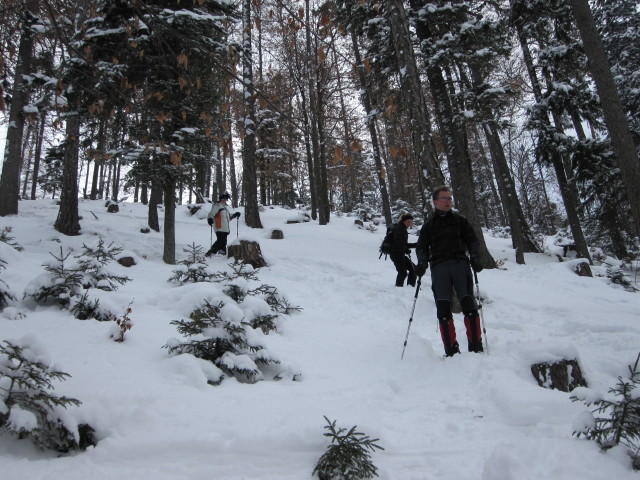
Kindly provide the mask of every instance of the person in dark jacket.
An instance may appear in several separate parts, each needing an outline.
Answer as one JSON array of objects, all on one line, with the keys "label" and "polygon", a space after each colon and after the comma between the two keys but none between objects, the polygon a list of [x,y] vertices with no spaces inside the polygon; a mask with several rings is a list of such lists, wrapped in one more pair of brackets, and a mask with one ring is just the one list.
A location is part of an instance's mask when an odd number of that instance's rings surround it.
[{"label": "person in dark jacket", "polygon": [[408,230],[412,225],[414,217],[410,214],[406,213],[401,216],[397,224],[393,226],[391,249],[390,257],[397,271],[396,283],[396,287],[403,287],[405,279],[407,279],[407,285],[415,286],[416,282],[416,275],[414,271],[414,266],[411,260],[408,256],[410,253],[410,248],[416,248],[416,243],[408,243]]},{"label": "person in dark jacket", "polygon": [[435,210],[422,227],[416,249],[418,264],[415,269],[418,276],[423,276],[430,264],[431,268],[432,289],[436,305],[440,331],[446,357],[460,352],[455,329],[451,307],[454,287],[460,302],[464,316],[469,352],[483,352],[480,320],[476,303],[473,294],[473,277],[470,268],[479,273],[483,268],[479,258],[480,244],[472,226],[467,219],[452,209],[452,193],[447,186],[439,186],[433,189],[432,198]]}]

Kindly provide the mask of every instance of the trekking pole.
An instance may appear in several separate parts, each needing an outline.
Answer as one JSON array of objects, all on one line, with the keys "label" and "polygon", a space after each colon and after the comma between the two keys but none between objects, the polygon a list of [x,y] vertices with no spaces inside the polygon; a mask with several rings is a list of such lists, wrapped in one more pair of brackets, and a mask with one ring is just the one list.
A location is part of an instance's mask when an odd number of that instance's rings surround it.
[{"label": "trekking pole", "polygon": [[210,225],[210,247],[213,243],[212,239],[213,235],[213,225]]},{"label": "trekking pole", "polygon": [[401,361],[403,359],[408,340],[410,330],[416,305],[417,300],[421,285],[421,281],[422,277],[420,276],[418,280],[411,313],[407,330],[401,357]]},{"label": "trekking pole", "polygon": [[489,346],[484,319],[482,307],[482,299],[480,295],[480,291],[479,286],[477,273],[474,270],[474,276],[476,288],[476,297],[478,304],[478,309],[480,316],[482,325],[482,329],[484,336],[484,341],[486,349],[487,354],[489,354]]},{"label": "trekking pole", "polygon": [[237,217],[236,219],[237,225],[236,223],[237,227],[237,231],[236,238],[238,241],[239,229],[239,217]]}]

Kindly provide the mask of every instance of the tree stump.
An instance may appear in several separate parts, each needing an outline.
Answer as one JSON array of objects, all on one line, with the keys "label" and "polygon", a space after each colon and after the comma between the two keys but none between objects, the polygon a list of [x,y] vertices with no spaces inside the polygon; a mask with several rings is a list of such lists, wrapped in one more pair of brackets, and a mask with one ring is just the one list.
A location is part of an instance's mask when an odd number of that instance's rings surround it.
[{"label": "tree stump", "polygon": [[586,381],[583,376],[579,365],[576,359],[562,360],[552,363],[546,362],[531,365],[531,371],[539,386],[550,389],[556,389],[565,392],[569,392],[580,386],[588,386]]},{"label": "tree stump", "polygon": [[107,206],[107,212],[110,213],[115,213],[119,212],[119,205],[116,203],[109,203]]},{"label": "tree stump", "polygon": [[133,266],[137,264],[136,263],[133,257],[129,256],[125,256],[117,259],[117,262],[121,265],[128,268]]},{"label": "tree stump", "polygon": [[593,277],[593,274],[589,264],[587,260],[584,260],[574,265],[573,269],[578,276],[589,277]]},{"label": "tree stump", "polygon": [[243,262],[251,265],[257,269],[268,265],[262,256],[260,246],[257,242],[244,240],[240,240],[239,244],[230,245],[228,248],[228,257],[233,257],[238,262]]},{"label": "tree stump", "polygon": [[283,239],[284,237],[283,231],[279,229],[273,229],[271,233],[271,239]]}]

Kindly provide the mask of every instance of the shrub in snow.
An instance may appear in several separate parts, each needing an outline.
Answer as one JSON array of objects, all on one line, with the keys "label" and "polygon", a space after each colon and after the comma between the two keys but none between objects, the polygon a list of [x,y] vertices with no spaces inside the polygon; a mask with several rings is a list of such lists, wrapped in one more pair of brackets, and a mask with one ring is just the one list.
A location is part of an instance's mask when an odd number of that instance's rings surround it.
[{"label": "shrub in snow", "polygon": [[398,221],[402,214],[406,213],[410,213],[414,218],[413,224],[416,226],[421,226],[424,222],[423,214],[420,209],[416,209],[403,199],[398,199],[391,204],[391,209],[392,219],[394,223]]},{"label": "shrub in snow", "polygon": [[130,280],[127,276],[119,276],[108,270],[107,266],[122,249],[110,245],[105,247],[103,240],[99,239],[97,248],[93,248],[83,245],[83,253],[75,258],[77,262],[67,262],[71,252],[64,255],[61,247],[59,256],[49,253],[56,260],[49,264],[44,265],[46,272],[32,280],[26,288],[24,296],[33,298],[36,303],[47,306],[56,304],[71,311],[77,319],[83,319],[94,318],[100,321],[110,321],[113,313],[100,307],[99,299],[95,298],[90,292],[91,288],[106,291],[113,291]]},{"label": "shrub in snow", "polygon": [[323,454],[317,463],[312,474],[318,474],[319,480],[356,480],[372,478],[377,475],[377,467],[371,462],[370,453],[377,449],[384,450],[384,448],[376,444],[379,439],[371,439],[363,433],[356,431],[357,426],[352,427],[349,431],[343,428],[336,429],[336,421],[331,422],[325,415],[327,424],[324,428],[329,431],[323,435],[331,439],[331,444],[327,447],[327,451]]},{"label": "shrub in snow", "polygon": [[[4,311],[4,308],[8,306],[9,301],[15,301],[15,298],[10,291],[8,285],[0,278],[0,311]],[[4,270],[6,267],[6,262],[0,258],[0,270]]]},{"label": "shrub in snow", "polygon": [[0,428],[21,438],[30,437],[39,448],[63,452],[83,448],[90,444],[95,444],[90,433],[94,430],[85,425],[82,429],[90,440],[81,437],[77,424],[73,425],[69,418],[62,414],[68,406],[78,406],[82,403],[76,399],[52,394],[53,381],[69,378],[68,374],[54,369],[43,360],[47,355],[38,344],[30,339],[26,339],[19,345],[5,340],[0,343]]},{"label": "shrub in snow", "polygon": [[185,342],[171,342],[164,346],[172,354],[191,354],[198,358],[204,359],[212,362],[227,375],[232,376],[244,383],[255,383],[265,378],[265,374],[272,373],[274,378],[278,378],[279,372],[272,372],[268,367],[274,364],[280,364],[279,360],[271,355],[260,343],[255,331],[251,329],[249,323],[236,319],[234,315],[224,311],[224,303],[220,302],[215,306],[206,301],[203,305],[197,308],[192,312],[187,320],[172,321],[171,325],[175,325],[180,333],[190,339]]},{"label": "shrub in snow", "polygon": [[82,273],[76,268],[69,268],[68,264],[65,264],[71,252],[64,255],[61,246],[59,257],[49,252],[56,262],[44,265],[47,274],[42,274],[30,282],[25,292],[25,296],[33,298],[38,304],[45,305],[57,304],[62,307],[68,307],[72,297],[78,295],[82,287]]},{"label": "shrub in snow", "polygon": [[117,260],[117,255],[123,251],[120,247],[114,247],[112,242],[107,246],[105,246],[103,239],[99,238],[97,248],[92,248],[82,244],[83,252],[77,257],[77,270],[83,273],[82,284],[83,288],[88,289],[91,287],[106,291],[112,291],[117,290],[119,286],[124,284],[132,279],[125,276],[120,276],[108,270],[107,265],[112,262]]},{"label": "shrub in snow", "polygon": [[353,207],[353,212],[357,218],[365,222],[374,220],[374,218],[379,217],[381,214],[369,205],[363,203],[359,203]]},{"label": "shrub in snow", "polygon": [[609,393],[615,395],[614,399],[587,399],[580,395],[574,395],[570,398],[574,401],[583,401],[588,406],[595,406],[596,417],[590,416],[574,433],[577,437],[584,436],[588,439],[596,441],[604,451],[619,444],[626,447],[636,469],[640,469],[640,395],[635,390],[640,384],[640,353],[633,366],[629,365],[629,378],[618,377],[617,385],[610,389]]},{"label": "shrub in snow", "polygon": [[18,251],[22,251],[23,247],[16,242],[14,242],[14,238],[10,234],[13,228],[6,226],[0,230],[0,242],[5,243],[13,248]]},{"label": "shrub in snow", "polygon": [[133,323],[129,316],[132,311],[131,306],[133,302],[132,300],[127,307],[124,313],[120,318],[112,314],[110,316],[116,325],[112,329],[110,336],[114,341],[119,343],[124,342],[125,338],[125,333],[133,327]]},{"label": "shrub in snow", "polygon": [[637,292],[638,290],[630,281],[627,276],[624,269],[624,262],[619,265],[606,264],[606,274],[613,284],[619,285],[623,287],[626,291],[633,292]]},{"label": "shrub in snow", "polygon": [[209,282],[214,281],[218,278],[218,274],[209,272],[207,263],[206,263],[202,247],[192,242],[192,245],[182,250],[188,255],[184,260],[180,260],[178,263],[181,267],[173,271],[173,276],[167,281],[180,285],[184,285],[188,283]]}]

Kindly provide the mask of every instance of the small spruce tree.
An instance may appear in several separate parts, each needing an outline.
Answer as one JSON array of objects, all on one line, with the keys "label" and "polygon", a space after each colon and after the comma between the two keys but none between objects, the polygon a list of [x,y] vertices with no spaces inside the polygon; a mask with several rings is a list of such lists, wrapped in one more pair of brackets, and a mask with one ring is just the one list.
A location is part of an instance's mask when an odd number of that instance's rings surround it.
[{"label": "small spruce tree", "polygon": [[0,230],[0,242],[5,243],[13,248],[18,251],[22,251],[25,249],[15,241],[14,243],[14,238],[10,234],[13,228],[6,226]]},{"label": "small spruce tree", "polygon": [[640,384],[640,353],[633,366],[629,365],[629,378],[618,377],[618,383],[608,391],[614,395],[615,399],[601,399],[591,402],[585,400],[575,395],[570,398],[574,401],[584,401],[587,406],[595,406],[593,413],[597,414],[592,423],[580,431],[573,432],[578,437],[583,436],[588,439],[596,441],[603,451],[619,444],[624,445],[631,457],[635,469],[640,469],[640,396],[634,391]]},{"label": "small spruce tree", "polygon": [[327,424],[324,428],[329,431],[323,435],[331,439],[331,444],[327,447],[327,451],[322,455],[315,467],[312,474],[318,474],[319,480],[355,480],[368,479],[378,475],[376,466],[371,462],[370,453],[377,449],[384,450],[384,448],[375,443],[380,439],[371,439],[363,433],[356,431],[357,425],[348,430],[341,428],[336,428],[336,421],[332,422],[324,415]]},{"label": "small spruce tree", "polygon": [[33,289],[28,286],[24,296],[31,297],[39,304],[44,305],[57,304],[65,308],[69,307],[72,297],[78,294],[82,286],[82,275],[76,268],[69,268],[65,263],[71,252],[64,255],[61,246],[59,257],[49,252],[56,262],[43,266],[48,273],[48,278],[40,278]]},{"label": "small spruce tree", "polygon": [[[264,379],[264,373],[259,366],[263,367],[281,363],[258,343],[256,337],[247,330],[248,323],[232,320],[222,315],[223,301],[214,306],[206,300],[203,305],[195,309],[187,320],[171,321],[182,335],[190,338],[188,342],[173,343],[165,345],[170,354],[191,354],[198,358],[211,361],[227,375],[232,376],[244,383],[255,383]],[[222,377],[219,382],[209,382],[215,384],[222,382]]]},{"label": "small spruce tree", "polygon": [[[8,286],[4,280],[0,279],[0,311],[4,310],[5,307],[8,306],[9,301],[15,301],[15,298],[10,291]],[[0,258],[0,270],[4,270],[6,267],[6,262]]]},{"label": "small spruce tree", "polygon": [[57,412],[60,407],[78,406],[82,403],[74,398],[53,395],[50,391],[54,389],[53,381],[61,381],[71,377],[67,373],[53,369],[39,360],[38,348],[27,341],[20,346],[4,339],[0,344],[0,427],[20,438],[30,437],[41,449],[63,452],[80,448],[79,434],[72,432],[65,426]]},{"label": "small spruce tree", "polygon": [[120,285],[123,285],[132,279],[125,276],[116,275],[106,268],[108,264],[116,260],[117,255],[122,252],[122,248],[113,246],[113,242],[106,246],[103,239],[99,238],[97,247],[93,248],[83,244],[83,251],[80,255],[75,257],[78,261],[77,269],[83,273],[82,285],[85,289],[96,288],[106,291],[112,291],[117,290]]},{"label": "small spruce tree", "polygon": [[178,261],[181,267],[173,271],[173,276],[167,281],[181,285],[189,283],[208,282],[215,281],[221,276],[217,273],[213,273],[209,272],[207,263],[206,263],[202,247],[193,243],[182,251],[188,255],[185,259]]}]

